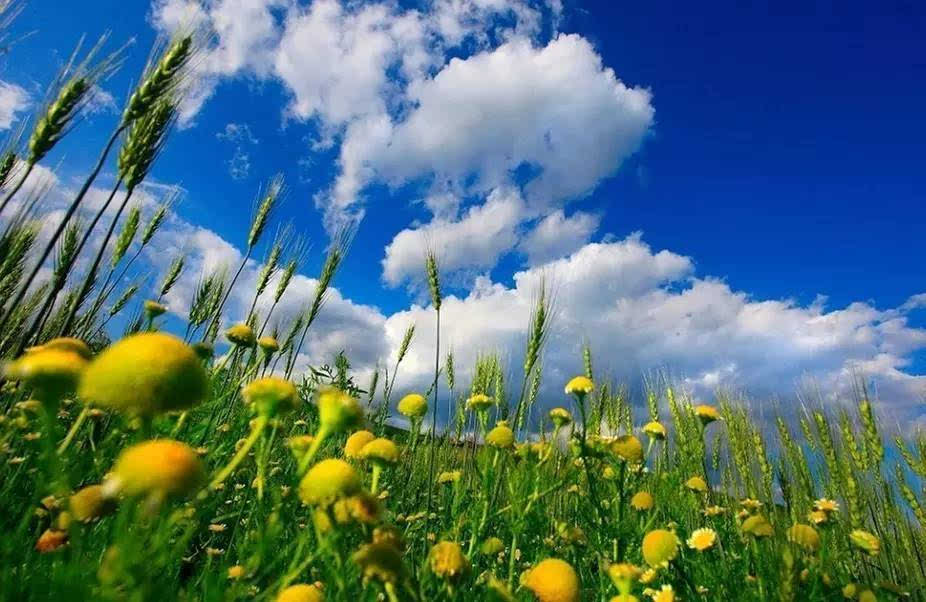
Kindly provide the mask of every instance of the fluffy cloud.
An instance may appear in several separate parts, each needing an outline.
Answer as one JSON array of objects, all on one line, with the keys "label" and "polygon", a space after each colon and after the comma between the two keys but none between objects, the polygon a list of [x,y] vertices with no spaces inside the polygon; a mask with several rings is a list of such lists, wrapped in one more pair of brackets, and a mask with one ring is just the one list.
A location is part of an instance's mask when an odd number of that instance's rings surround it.
[{"label": "fluffy cloud", "polygon": [[16,120],[18,114],[27,109],[30,105],[30,99],[29,95],[23,88],[11,83],[0,81],[0,131],[9,129]]},{"label": "fluffy cloud", "polygon": [[568,255],[582,247],[591,237],[598,228],[600,221],[600,216],[584,212],[577,212],[567,218],[562,210],[557,210],[539,221],[528,234],[524,237],[519,246],[526,255],[530,264],[535,265],[559,258]]}]

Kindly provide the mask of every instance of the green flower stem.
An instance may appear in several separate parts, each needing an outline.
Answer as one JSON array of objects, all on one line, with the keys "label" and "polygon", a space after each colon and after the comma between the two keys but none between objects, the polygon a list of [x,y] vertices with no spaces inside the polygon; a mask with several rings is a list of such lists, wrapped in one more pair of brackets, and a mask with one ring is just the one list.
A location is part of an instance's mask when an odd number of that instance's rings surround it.
[{"label": "green flower stem", "polygon": [[61,456],[68,448],[88,416],[89,414],[89,406],[84,406],[77,418],[60,444],[57,449],[57,455]]},{"label": "green flower stem", "polygon": [[232,459],[213,479],[209,485],[209,489],[213,490],[226,480],[229,475],[236,469],[238,465],[242,462],[261,435],[269,421],[269,417],[261,415],[257,418],[249,436],[245,442]]},{"label": "green flower stem", "polygon": [[300,461],[298,467],[298,475],[301,477],[308,469],[320,446],[330,433],[329,429],[323,426],[320,426],[310,447]]}]

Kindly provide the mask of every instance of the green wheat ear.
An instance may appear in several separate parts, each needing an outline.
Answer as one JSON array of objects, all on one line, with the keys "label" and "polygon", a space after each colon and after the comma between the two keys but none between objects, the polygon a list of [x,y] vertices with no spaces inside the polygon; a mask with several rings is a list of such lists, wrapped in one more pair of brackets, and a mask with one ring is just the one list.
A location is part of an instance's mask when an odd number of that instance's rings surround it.
[{"label": "green wheat ear", "polygon": [[193,35],[187,35],[174,40],[158,60],[148,67],[141,83],[135,90],[130,97],[123,115],[121,127],[127,127],[140,118],[148,114],[154,105],[164,97],[174,91],[183,79],[183,72],[195,52]]}]

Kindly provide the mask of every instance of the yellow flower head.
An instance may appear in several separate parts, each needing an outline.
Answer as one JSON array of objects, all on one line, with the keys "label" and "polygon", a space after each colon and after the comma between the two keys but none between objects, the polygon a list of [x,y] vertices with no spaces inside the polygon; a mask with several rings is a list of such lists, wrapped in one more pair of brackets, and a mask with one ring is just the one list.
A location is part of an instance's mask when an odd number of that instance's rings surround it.
[{"label": "yellow flower head", "polygon": [[335,459],[327,459],[319,462],[310,469],[301,480],[299,487],[299,495],[303,502],[309,505],[327,506],[338,500],[355,494],[361,490],[361,479],[352,466],[343,460]]},{"label": "yellow flower head", "polygon": [[719,412],[716,407],[709,405],[698,405],[694,407],[694,413],[700,420],[705,425],[721,419]]},{"label": "yellow flower head", "polygon": [[42,348],[36,351],[30,352],[6,366],[5,374],[9,379],[22,381],[35,388],[36,397],[46,402],[59,401],[61,397],[73,391],[76,387],[80,376],[87,366],[87,360],[76,352],[64,350]]},{"label": "yellow flower head", "polygon": [[381,512],[380,506],[378,500],[369,493],[362,491],[360,493],[336,500],[332,507],[332,513],[335,519],[338,524],[348,524],[354,522],[364,524],[374,524],[379,521]]},{"label": "yellow flower head", "polygon": [[361,459],[361,451],[366,444],[372,441],[376,438],[374,434],[367,430],[359,430],[350,435],[345,443],[344,452],[345,456],[351,459]]},{"label": "yellow flower head", "polygon": [[645,561],[652,567],[657,567],[672,561],[676,557],[679,547],[679,541],[677,536],[673,532],[663,529],[658,529],[648,532],[644,537],[642,543],[642,553]]},{"label": "yellow flower head", "polygon": [[632,588],[634,582],[639,578],[643,571],[641,568],[629,563],[620,563],[616,564],[611,564],[608,568],[608,576],[622,595],[628,595]]},{"label": "yellow flower head", "polygon": [[253,347],[256,342],[256,337],[252,327],[245,323],[239,323],[232,326],[225,331],[226,338],[234,345],[244,347]]},{"label": "yellow flower head", "polygon": [[740,501],[740,505],[745,509],[751,513],[758,511],[763,505],[761,501],[754,499],[750,498],[746,498]]},{"label": "yellow flower head", "polygon": [[162,304],[152,300],[146,300],[144,303],[144,311],[146,315],[153,319],[163,314],[167,311],[167,307]]},{"label": "yellow flower head", "polygon": [[470,564],[468,560],[465,556],[459,544],[449,541],[441,541],[434,545],[430,550],[428,556],[429,567],[434,574],[448,580],[453,580],[467,573],[470,568]]},{"label": "yellow flower head", "polygon": [[653,602],[675,602],[675,593],[673,588],[670,584],[665,584],[658,590],[651,590],[647,593],[651,598]]},{"label": "yellow flower head", "polygon": [[725,508],[721,506],[717,505],[712,505],[705,508],[702,512],[704,516],[711,517],[717,516],[722,514],[725,512]]},{"label": "yellow flower head", "polygon": [[874,535],[867,531],[859,529],[855,529],[849,535],[851,543],[858,548],[871,556],[875,556],[879,554],[881,545],[879,539]]},{"label": "yellow flower head", "polygon": [[381,526],[375,528],[373,532],[372,539],[373,543],[382,543],[390,545],[401,552],[405,549],[405,543],[399,530],[391,526]]},{"label": "yellow flower head", "polygon": [[594,385],[593,381],[585,376],[579,376],[575,377],[568,382],[565,387],[565,393],[568,395],[574,395],[582,397],[590,393],[594,390]]},{"label": "yellow flower head", "polygon": [[398,403],[397,408],[400,414],[411,419],[418,419],[422,417],[427,413],[428,405],[426,398],[422,395],[417,393],[412,393],[403,397]]},{"label": "yellow flower head", "polygon": [[788,529],[787,534],[788,541],[789,541],[809,551],[816,551],[820,546],[820,537],[817,531],[809,525],[798,523]]},{"label": "yellow flower head", "polygon": [[648,511],[654,506],[654,498],[648,491],[638,491],[631,499],[630,504],[633,509],[640,511]]},{"label": "yellow flower head", "polygon": [[329,387],[319,391],[317,402],[321,428],[333,433],[341,432],[357,424],[363,416],[363,411],[357,400],[347,393],[333,387]]},{"label": "yellow flower head", "polygon": [[486,434],[485,441],[487,445],[500,449],[510,449],[514,443],[514,434],[511,428],[505,422],[500,422],[497,426],[492,429]]},{"label": "yellow flower head", "polygon": [[202,463],[193,449],[181,442],[168,439],[156,439],[137,444],[128,448],[121,453],[114,464],[110,478],[104,486],[107,491],[117,492],[130,497],[148,495],[185,497],[194,492],[204,480],[205,472]]},{"label": "yellow flower head", "polygon": [[830,499],[825,498],[821,498],[813,502],[814,511],[815,510],[827,513],[833,513],[839,511],[839,505],[837,501]]},{"label": "yellow flower head", "polygon": [[634,463],[639,463],[643,461],[644,450],[641,443],[634,435],[624,435],[618,437],[611,442],[610,447],[611,452],[619,458],[627,462]]},{"label": "yellow flower head", "polygon": [[227,575],[229,579],[236,580],[241,578],[247,573],[244,567],[240,565],[234,565],[229,567],[227,571]]},{"label": "yellow flower head", "polygon": [[291,382],[275,376],[269,376],[254,381],[243,387],[242,396],[245,402],[258,414],[264,416],[275,416],[280,413],[294,410],[299,406],[300,398],[297,390]]},{"label": "yellow flower head", "polygon": [[439,484],[450,484],[458,482],[462,476],[462,472],[458,470],[448,471],[441,472],[438,476],[437,480]]},{"label": "yellow flower head", "polygon": [[207,376],[200,360],[191,348],[178,338],[164,333],[144,333],[125,338],[113,344],[97,356],[83,373],[78,390],[79,397],[87,403],[132,414],[149,415],[188,408],[205,398],[208,384]]},{"label": "yellow flower head", "polygon": [[643,426],[643,432],[653,439],[664,440],[667,435],[667,431],[664,425],[657,421],[652,421]]},{"label": "yellow flower head", "polygon": [[741,526],[742,532],[758,538],[765,537],[769,537],[773,535],[774,531],[772,526],[764,516],[760,515],[752,515],[745,519]]},{"label": "yellow flower head", "polygon": [[393,441],[385,438],[378,438],[371,441],[364,446],[360,453],[360,458],[382,465],[391,465],[396,463],[399,458],[399,449]]},{"label": "yellow flower head", "polygon": [[471,396],[466,402],[466,409],[472,411],[485,411],[495,403],[494,399],[484,394],[480,393]]},{"label": "yellow flower head", "polygon": [[324,602],[324,596],[321,590],[313,584],[296,584],[288,587],[281,591],[276,598],[276,602]]},{"label": "yellow flower head", "polygon": [[264,336],[257,339],[257,344],[262,351],[267,355],[271,355],[275,353],[279,350],[279,344],[275,337],[271,336]]},{"label": "yellow flower head", "polygon": [[686,542],[689,548],[702,552],[711,548],[715,545],[717,538],[717,534],[712,528],[701,528],[694,530]]},{"label": "yellow flower head", "polygon": [[564,408],[558,407],[550,410],[549,415],[550,420],[552,421],[555,427],[560,428],[571,423],[573,418],[570,412]]},{"label": "yellow flower head", "polygon": [[871,589],[866,589],[859,593],[858,600],[860,602],[877,602],[877,597]]},{"label": "yellow flower head", "polygon": [[76,354],[87,360],[92,359],[92,352],[86,343],[78,338],[70,337],[59,337],[50,340],[37,348],[33,348],[29,351],[34,353],[34,350],[51,350],[68,351]]},{"label": "yellow flower head", "polygon": [[353,559],[360,567],[365,580],[375,580],[385,583],[396,583],[405,576],[405,570],[399,550],[389,543],[383,542],[376,542],[362,546],[353,556]]},{"label": "yellow flower head", "polygon": [[825,512],[817,510],[814,510],[808,513],[807,517],[810,522],[816,525],[820,525],[826,523],[829,517],[829,515]]},{"label": "yellow flower head", "polygon": [[480,553],[486,556],[495,556],[502,552],[505,548],[504,542],[498,537],[493,536],[486,539],[480,546]]},{"label": "yellow flower head", "polygon": [[112,499],[106,497],[103,485],[90,485],[79,490],[70,496],[69,501],[69,508],[72,515],[75,519],[81,522],[88,522],[101,517],[112,511],[115,507]]},{"label": "yellow flower head", "polygon": [[580,584],[578,576],[570,564],[562,560],[554,558],[549,558],[537,564],[524,575],[522,583],[524,587],[531,591],[539,602],[578,602],[580,598]]},{"label": "yellow flower head", "polygon": [[686,481],[685,486],[688,489],[697,493],[703,493],[707,492],[708,488],[706,481],[702,477],[698,476],[693,476]]},{"label": "yellow flower head", "polygon": [[295,435],[287,439],[287,446],[293,451],[296,456],[300,456],[306,452],[310,448],[314,441],[315,437],[307,434]]},{"label": "yellow flower head", "polygon": [[608,602],[639,602],[639,600],[635,595],[629,594],[619,594],[611,598]]}]

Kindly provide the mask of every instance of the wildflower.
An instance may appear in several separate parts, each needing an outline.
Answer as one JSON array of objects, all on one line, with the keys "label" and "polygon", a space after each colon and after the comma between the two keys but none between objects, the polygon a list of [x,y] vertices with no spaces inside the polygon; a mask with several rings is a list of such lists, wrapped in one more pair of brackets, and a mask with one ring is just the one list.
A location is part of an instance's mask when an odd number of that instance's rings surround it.
[{"label": "wildflower", "polygon": [[81,489],[69,497],[69,507],[71,512],[75,519],[81,522],[88,522],[106,515],[114,509],[114,505],[111,500],[105,496],[104,487],[101,485],[91,485]]},{"label": "wildflower", "polygon": [[641,568],[629,563],[620,563],[618,564],[611,564],[608,568],[608,575],[621,595],[629,595],[632,588],[633,584],[643,572]]},{"label": "wildflower", "polygon": [[310,584],[296,584],[288,587],[280,592],[276,598],[275,602],[324,602],[324,596],[322,592],[316,585]]},{"label": "wildflower", "polygon": [[877,556],[880,552],[880,540],[874,535],[867,531],[859,529],[854,529],[849,535],[850,540],[853,545],[871,556]]},{"label": "wildflower", "polygon": [[305,434],[301,435],[297,435],[287,438],[287,445],[298,459],[302,457],[315,441],[315,436]]},{"label": "wildflower", "polygon": [[439,484],[450,484],[458,482],[462,476],[462,472],[458,470],[448,471],[441,472],[438,476],[437,480]]},{"label": "wildflower", "polygon": [[820,539],[819,535],[815,529],[807,524],[797,523],[788,529],[787,537],[789,541],[809,551],[816,551],[820,545]]},{"label": "wildflower", "polygon": [[657,421],[651,421],[642,427],[643,432],[648,435],[651,439],[664,440],[667,435],[667,431],[664,425]]},{"label": "wildflower", "polygon": [[580,598],[580,585],[578,576],[570,564],[562,560],[554,558],[550,558],[540,562],[526,573],[522,580],[522,584],[533,593],[539,602],[577,602]]},{"label": "wildflower", "polygon": [[378,522],[381,510],[378,501],[371,494],[361,491],[360,493],[347,497],[338,500],[333,504],[332,509],[335,520],[338,524],[347,524],[351,522],[355,522],[365,524],[373,524]]},{"label": "wildflower", "polygon": [[58,337],[48,341],[37,348],[31,348],[34,350],[55,350],[72,352],[87,360],[92,359],[92,352],[86,343],[78,338],[70,337]]},{"label": "wildflower", "polygon": [[485,443],[498,449],[508,449],[512,447],[514,443],[514,434],[512,430],[505,421],[500,421],[496,427],[495,427],[486,434]]},{"label": "wildflower", "polygon": [[476,411],[478,412],[487,410],[490,407],[495,403],[494,399],[484,394],[481,393],[473,395],[467,400],[465,405],[467,410]]},{"label": "wildflower", "polygon": [[68,350],[43,348],[35,352],[27,353],[15,361],[7,365],[5,371],[7,378],[22,381],[35,388],[35,397],[44,403],[58,403],[63,396],[71,392],[76,388],[79,377],[86,367],[87,361],[82,355]]},{"label": "wildflower", "polygon": [[291,382],[275,376],[269,376],[254,381],[243,387],[242,396],[246,404],[250,406],[259,416],[275,416],[281,412],[288,412],[296,409],[300,401],[299,395],[295,387]]},{"label": "wildflower", "polygon": [[384,438],[377,438],[366,444],[360,451],[360,457],[371,462],[382,466],[394,464],[398,461],[399,455],[399,450],[395,443],[388,439]]},{"label": "wildflower", "polygon": [[344,450],[345,456],[351,459],[361,459],[360,452],[366,444],[372,441],[376,438],[374,434],[367,430],[359,430],[350,435],[345,443]]},{"label": "wildflower", "polygon": [[404,551],[405,545],[401,534],[395,527],[387,526],[381,526],[374,529],[372,537],[373,543],[381,543],[388,544],[400,551]]},{"label": "wildflower", "polygon": [[234,565],[229,567],[227,571],[227,575],[229,579],[236,580],[242,578],[246,572],[244,567],[240,565]]},{"label": "wildflower", "polygon": [[148,319],[152,320],[157,317],[166,313],[168,308],[162,304],[152,300],[146,300],[144,303],[144,312]]},{"label": "wildflower", "polygon": [[631,499],[630,504],[633,509],[640,511],[648,511],[653,507],[654,503],[653,495],[646,491],[638,491]]},{"label": "wildflower", "polygon": [[64,531],[50,528],[45,530],[36,541],[35,548],[39,553],[47,553],[55,551],[65,545],[68,540],[68,534]]},{"label": "wildflower", "polygon": [[707,528],[699,528],[692,532],[691,536],[687,539],[687,544],[689,548],[702,552],[711,548],[715,545],[717,538],[717,534],[713,529]]},{"label": "wildflower", "polygon": [[839,505],[837,501],[825,498],[821,498],[813,502],[813,509],[821,512],[828,513],[826,514],[837,512],[839,509]]},{"label": "wildflower", "polygon": [[638,439],[632,435],[625,435],[616,438],[610,445],[610,449],[617,457],[628,462],[635,463],[642,462],[644,453],[642,445]]},{"label": "wildflower", "polygon": [[663,584],[659,590],[650,589],[644,592],[646,595],[650,596],[653,602],[675,602],[675,593],[673,587],[669,584]]},{"label": "wildflower", "polygon": [[384,542],[377,542],[362,546],[352,557],[355,563],[359,565],[365,580],[376,580],[386,584],[394,584],[405,576],[405,568],[402,562],[401,553],[391,544]]},{"label": "wildflower", "polygon": [[237,346],[250,348],[254,346],[256,342],[256,337],[252,327],[245,323],[239,323],[232,326],[225,331],[226,338],[233,344]]},{"label": "wildflower", "polygon": [[617,478],[617,474],[612,467],[609,465],[604,467],[602,471],[602,477],[606,480],[613,480]]},{"label": "wildflower", "polygon": [[860,602],[877,602],[877,597],[871,589],[867,589],[862,591],[859,595],[858,600]]},{"label": "wildflower", "polygon": [[108,498],[117,493],[130,497],[149,495],[160,497],[171,496],[184,497],[196,490],[205,478],[205,471],[199,458],[189,446],[181,442],[167,439],[157,439],[140,443],[126,449],[120,454],[115,463],[110,476],[104,484],[104,492]]},{"label": "wildflower", "polygon": [[581,397],[583,397],[594,390],[594,385],[593,381],[585,376],[576,376],[567,383],[565,387],[565,393],[568,395],[575,395]]},{"label": "wildflower", "polygon": [[752,515],[745,519],[741,526],[743,532],[758,538],[761,537],[769,537],[773,535],[774,531],[772,526],[764,516],[760,515]]},{"label": "wildflower", "polygon": [[335,433],[340,432],[356,424],[362,418],[362,410],[356,399],[346,393],[335,388],[326,388],[319,393],[317,403],[319,411],[320,429],[328,433]]},{"label": "wildflower", "polygon": [[570,412],[564,408],[558,407],[549,411],[549,417],[556,428],[561,428],[569,424],[574,420]]},{"label": "wildflower", "polygon": [[417,419],[421,418],[426,414],[428,407],[427,399],[419,393],[413,393],[405,396],[400,400],[397,406],[399,413],[411,419]]},{"label": "wildflower", "polygon": [[113,344],[96,357],[83,373],[78,390],[79,397],[86,403],[133,414],[147,415],[189,408],[204,398],[207,391],[207,377],[202,364],[192,349],[177,337],[162,333],[144,333],[125,338]]},{"label": "wildflower", "polygon": [[673,560],[677,556],[679,544],[678,538],[673,532],[662,529],[656,529],[646,534],[642,542],[642,553],[645,561],[652,567],[658,567]]},{"label": "wildflower", "polygon": [[818,525],[826,523],[828,519],[829,515],[825,512],[817,510],[814,510],[808,513],[808,520],[814,524]]},{"label": "wildflower", "polygon": [[279,350],[279,344],[275,337],[269,336],[264,336],[259,338],[258,338],[256,342],[259,348],[267,355],[271,355],[275,353]]},{"label": "wildflower", "polygon": [[453,580],[467,573],[470,568],[470,564],[458,543],[447,541],[441,541],[434,545],[430,550],[428,556],[428,560],[431,571],[436,575],[449,580]]},{"label": "wildflower", "polygon": [[359,476],[351,465],[339,459],[325,459],[313,466],[302,479],[299,486],[299,495],[303,502],[309,505],[327,506],[340,499],[357,493],[361,488],[361,481]]},{"label": "wildflower", "polygon": [[754,499],[750,498],[746,498],[740,501],[740,505],[746,510],[751,513],[758,511],[763,505],[761,501]]},{"label": "wildflower", "polygon": [[684,483],[686,488],[697,493],[703,493],[707,492],[708,488],[706,481],[702,477],[698,476],[694,476],[690,478]]},{"label": "wildflower", "polygon": [[481,554],[488,556],[495,556],[502,552],[505,548],[505,545],[500,538],[492,536],[488,538],[481,544],[480,549]]},{"label": "wildflower", "polygon": [[724,507],[717,505],[713,505],[705,508],[702,512],[706,517],[712,517],[717,516],[721,514],[725,511]]},{"label": "wildflower", "polygon": [[708,405],[699,405],[694,407],[694,413],[704,425],[706,425],[721,419],[721,417],[718,411],[714,406]]},{"label": "wildflower", "polygon": [[656,569],[651,567],[643,571],[639,578],[640,583],[645,585],[651,583],[656,577],[658,573]]}]

